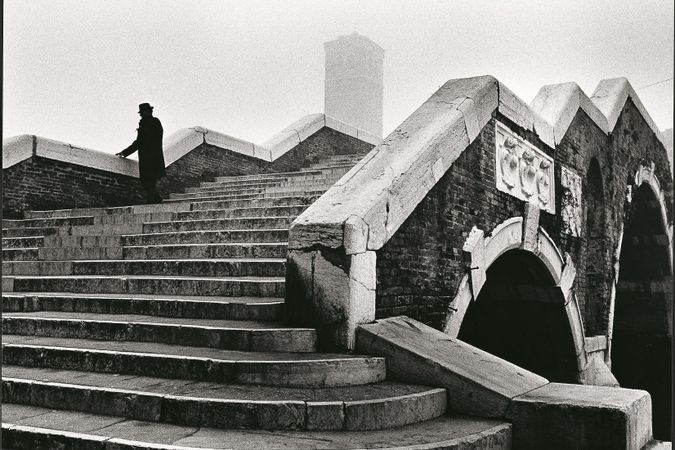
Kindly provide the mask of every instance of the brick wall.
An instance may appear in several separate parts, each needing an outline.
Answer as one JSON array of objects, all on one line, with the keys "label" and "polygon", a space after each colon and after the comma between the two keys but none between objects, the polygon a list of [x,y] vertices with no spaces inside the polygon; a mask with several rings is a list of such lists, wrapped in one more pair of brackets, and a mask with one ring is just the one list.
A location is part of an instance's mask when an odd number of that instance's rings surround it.
[{"label": "brick wall", "polygon": [[[3,218],[19,218],[24,210],[38,210],[82,207],[117,206],[142,203],[144,199],[144,192],[136,178],[74,164],[34,156],[15,165],[3,170]],[[201,145],[167,167],[166,176],[158,184],[158,190],[165,197],[174,192],[182,192],[187,188],[220,176],[238,175],[277,171],[293,171],[317,161],[323,157],[339,154],[365,153],[371,149],[372,145],[331,129],[324,127],[272,163],[207,144]]]},{"label": "brick wall", "polygon": [[19,218],[24,210],[39,210],[94,206],[116,206],[127,205],[142,202],[143,193],[137,178],[36,156],[31,157],[2,171],[3,193],[3,218]]},{"label": "brick wall", "polygon": [[[667,204],[672,204],[672,183],[665,152],[635,106],[628,101],[611,135],[607,137],[583,111],[578,112],[565,136],[555,151],[543,144],[534,133],[524,130],[500,115],[496,118],[522,137],[553,157],[555,162],[556,215],[541,211],[540,224],[550,235],[560,250],[570,254],[577,270],[575,288],[587,335],[604,334],[607,329],[609,304],[609,288],[612,277],[613,252],[617,242],[620,224],[624,217],[624,203],[628,181],[634,177],[640,161],[655,161],[657,175],[668,195]],[[461,249],[471,228],[476,226],[488,233],[497,225],[510,217],[523,215],[524,202],[496,189],[494,169],[495,135],[495,116],[464,152],[377,255],[377,285],[376,316],[380,318],[405,314],[440,329],[444,324],[448,304],[455,295],[459,282],[466,271],[463,263]],[[562,234],[560,167],[562,163],[582,177],[582,192],[589,193],[586,177],[592,158],[597,160],[604,200],[593,205],[591,220],[604,215],[603,237],[604,249],[589,247],[587,240],[587,218],[582,217],[582,237]],[[595,288],[590,299],[586,294],[587,248],[596,264],[603,266],[593,274],[602,278],[599,288]],[[588,209],[588,199],[584,196],[581,207]]]},{"label": "brick wall", "polygon": [[320,130],[309,137],[294,148],[276,160],[271,164],[270,171],[279,172],[292,171],[319,161],[322,158],[333,155],[352,154],[365,154],[375,146],[327,127],[325,127]]}]

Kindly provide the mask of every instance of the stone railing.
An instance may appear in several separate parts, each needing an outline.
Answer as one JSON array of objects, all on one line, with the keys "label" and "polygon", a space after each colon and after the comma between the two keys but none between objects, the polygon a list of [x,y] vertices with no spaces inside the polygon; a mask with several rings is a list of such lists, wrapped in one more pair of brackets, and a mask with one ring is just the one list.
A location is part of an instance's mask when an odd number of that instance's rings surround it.
[{"label": "stone railing", "polygon": [[[116,206],[141,201],[143,197],[138,182],[138,162],[133,159],[123,159],[111,154],[32,135],[23,135],[3,140],[3,194],[5,201],[3,211],[6,216],[18,216],[24,209],[42,209],[96,206]],[[243,174],[274,170],[277,161],[287,169],[293,170],[305,162],[303,155],[295,155],[316,133],[325,128],[358,140],[358,153],[365,151],[360,144],[366,144],[366,151],[382,139],[322,114],[311,114],[298,120],[262,144],[256,144],[201,127],[184,128],[172,133],[163,143],[167,175],[158,188],[163,191],[173,192],[200,181],[204,171],[212,175]],[[325,139],[320,143],[312,144],[315,148],[310,149],[312,154],[335,151],[325,145]],[[326,139],[340,139],[333,135]]]}]

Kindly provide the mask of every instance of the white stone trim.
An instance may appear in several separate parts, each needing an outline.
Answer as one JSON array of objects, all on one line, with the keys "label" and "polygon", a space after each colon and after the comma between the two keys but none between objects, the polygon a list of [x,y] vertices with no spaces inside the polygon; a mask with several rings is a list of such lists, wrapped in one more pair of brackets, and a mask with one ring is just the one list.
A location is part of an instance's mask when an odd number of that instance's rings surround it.
[{"label": "white stone trim", "polygon": [[665,142],[660,131],[642,103],[632,86],[625,77],[602,80],[598,85],[592,95],[591,100],[598,108],[607,119],[608,127],[608,131],[613,130],[627,100],[631,99],[640,113],[661,143],[665,148]]},{"label": "white stone trim", "polygon": [[[444,332],[454,338],[458,335],[466,311],[470,302],[477,298],[486,280],[486,271],[501,255],[512,249],[520,249],[534,254],[543,262],[560,291],[564,300],[564,308],[570,325],[580,376],[583,380],[583,372],[587,364],[583,323],[573,287],[576,271],[570,255],[563,256],[546,231],[540,226],[536,227],[536,244],[533,246],[525,241],[531,233],[524,229],[527,221],[536,222],[538,215],[534,214],[526,221],[523,217],[513,217],[497,225],[489,235],[485,236],[484,232],[476,227],[472,228],[463,246],[464,258],[471,274],[463,277],[454,298],[449,305],[444,328]],[[526,226],[531,228],[532,224]]]},{"label": "white stone trim", "polygon": [[607,119],[598,108],[581,89],[575,82],[548,85],[541,88],[529,106],[535,111],[553,127],[554,140],[556,145],[560,142],[568,129],[579,109],[583,110],[606,135],[610,131],[607,123]]},{"label": "white stone trim", "polygon": [[[379,144],[383,140],[362,130],[352,127],[323,114],[312,114],[303,117],[260,145],[198,126],[180,129],[168,136],[163,143],[166,167],[181,158],[203,143],[209,144],[232,151],[239,154],[270,162],[274,161],[325,126],[374,145]],[[138,177],[138,162],[133,159],[121,159],[112,154],[73,145],[32,135],[23,135],[3,139],[3,170],[31,157],[34,154],[52,159],[134,177]]]},{"label": "white stone trim", "polygon": [[33,154],[34,137],[30,135],[21,135],[19,136],[11,137],[3,140],[2,168],[4,169],[12,166],[26,159],[30,158]]}]

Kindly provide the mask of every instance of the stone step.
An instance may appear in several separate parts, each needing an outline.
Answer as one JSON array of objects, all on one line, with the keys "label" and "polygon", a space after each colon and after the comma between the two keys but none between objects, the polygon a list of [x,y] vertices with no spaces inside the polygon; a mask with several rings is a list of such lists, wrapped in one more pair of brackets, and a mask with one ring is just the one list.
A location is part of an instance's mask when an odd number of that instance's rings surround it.
[{"label": "stone step", "polygon": [[2,238],[2,248],[5,249],[33,248],[40,247],[44,241],[44,236],[32,236],[30,237],[20,237]]},{"label": "stone step", "polygon": [[326,189],[313,190],[299,189],[290,189],[282,192],[267,192],[263,194],[228,195],[210,195],[194,194],[194,197],[186,198],[168,198],[163,201],[168,204],[172,202],[190,202],[193,210],[198,208],[193,207],[195,203],[200,203],[216,201],[230,201],[243,200],[249,202],[242,205],[251,205],[251,201],[292,196],[297,198],[310,197],[317,197],[323,195]]},{"label": "stone step", "polygon": [[13,312],[55,311],[106,314],[124,314],[187,318],[267,321],[280,320],[284,299],[272,297],[255,297],[177,296],[149,294],[85,294],[54,292],[18,293],[4,292],[2,296],[2,312]]},{"label": "stone step", "polygon": [[213,182],[219,183],[222,182],[229,182],[250,181],[264,179],[277,179],[281,177],[292,177],[303,176],[309,174],[315,174],[320,175],[322,171],[317,169],[307,170],[300,170],[291,172],[272,172],[257,174],[233,176],[226,176],[216,177]]},{"label": "stone step", "polygon": [[265,198],[273,198],[284,197],[295,194],[302,196],[321,196],[327,189],[327,187],[308,189],[302,187],[292,188],[269,189],[263,192],[255,193],[243,193],[239,194],[233,193],[227,193],[223,194],[218,192],[206,193],[182,194],[173,194],[164,202],[174,202],[178,201],[195,203],[196,202],[212,201],[217,200],[223,201],[228,200],[257,200]]},{"label": "stone step", "polygon": [[153,245],[182,244],[203,244],[238,243],[288,242],[288,228],[282,229],[231,230],[207,231],[192,231],[128,235],[122,237],[122,242],[125,247],[130,246]]},{"label": "stone step", "polygon": [[211,184],[204,186],[195,187],[186,189],[185,194],[193,193],[204,193],[215,192],[228,193],[262,192],[271,190],[277,187],[302,187],[325,186],[329,186],[339,179],[341,175],[321,176],[312,175],[305,177],[298,177],[291,179],[280,179],[274,182],[269,181],[261,184],[251,184],[235,186],[227,184]]},{"label": "stone step", "polygon": [[241,243],[207,244],[129,246],[123,248],[123,259],[162,259],[187,258],[286,258],[288,245],[287,242],[269,243]]},{"label": "stone step", "polygon": [[289,228],[296,216],[288,217],[255,217],[212,219],[175,221],[167,222],[152,222],[143,224],[142,233],[148,233],[177,232],[187,231],[210,230],[227,230],[250,229],[276,229]]},{"label": "stone step", "polygon": [[39,251],[37,247],[29,247],[25,248],[2,248],[2,257],[3,261],[32,261],[37,260]]},{"label": "stone step", "polygon": [[193,319],[122,314],[106,314],[49,311],[2,313],[3,334],[102,340],[110,340],[160,343],[236,350],[274,352],[315,352],[316,330],[308,328],[295,328],[272,322],[262,321],[246,321],[215,319]]},{"label": "stone step", "polygon": [[3,228],[2,233],[3,238],[27,237],[42,236],[47,236],[57,234],[59,231],[59,227],[18,227],[14,228]]},{"label": "stone step", "polygon": [[209,200],[201,202],[195,202],[191,204],[192,211],[196,211],[216,209],[222,209],[242,207],[256,207],[279,206],[304,205],[307,207],[317,199],[320,195],[315,194],[311,195],[306,195],[302,194],[298,195],[240,200]]},{"label": "stone step", "polygon": [[75,276],[3,276],[3,292],[63,292],[86,293],[136,294],[182,295],[227,296],[284,297],[285,278],[259,277],[220,277],[216,278],[202,277],[166,276],[130,276],[122,275],[114,276],[79,275]]},{"label": "stone step", "polygon": [[213,188],[242,188],[265,187],[270,185],[274,185],[289,178],[285,177],[270,177],[261,179],[249,181],[223,181],[225,182],[209,181],[201,182],[198,186],[185,188],[185,192],[194,192],[195,190]]},{"label": "stone step", "polygon": [[[262,206],[239,208],[213,209],[211,210],[200,210],[178,213],[169,220],[198,220],[213,219],[232,218],[255,217],[285,217],[296,216],[302,213],[308,206],[300,204],[299,205],[277,206]],[[152,222],[150,219],[145,222]],[[155,223],[160,220],[154,220]]]},{"label": "stone step", "polygon": [[339,354],[262,352],[251,352],[151,343],[126,342],[9,335],[4,335],[2,345],[3,365],[8,365],[131,375],[225,383],[293,387],[318,387],[359,385],[380,382],[386,378],[385,358]]},{"label": "stone step", "polygon": [[55,227],[77,225],[89,225],[94,223],[94,216],[77,216],[79,217],[51,218],[34,218],[14,220],[10,219],[2,219],[2,225],[3,229],[6,228],[32,227]]},{"label": "stone step", "polygon": [[52,409],[18,404],[3,404],[3,444],[9,448],[20,450],[51,450],[55,448],[74,450],[128,450],[151,449],[179,450],[200,449],[333,450],[377,449],[418,450],[475,450],[479,449],[510,450],[512,429],[510,423],[450,414],[430,420],[391,429],[368,431],[267,431],[227,430],[202,427],[201,428],[132,420],[122,420],[118,417]]},{"label": "stone step", "polygon": [[101,217],[99,216],[118,215],[150,214],[171,212],[172,213],[190,210],[190,205],[185,203],[163,203],[159,204],[145,204],[116,207],[99,207],[34,211],[25,211],[24,215],[27,219],[36,218],[78,217],[84,216]]},{"label": "stone step", "polygon": [[286,272],[285,259],[265,258],[232,258],[228,259],[195,259],[131,260],[91,260],[69,261],[2,261],[2,274],[7,275],[97,275],[156,275],[163,276],[172,275],[202,277],[221,277],[244,276],[271,277],[284,277]]},{"label": "stone step", "polygon": [[218,196],[229,195],[245,195],[260,194],[265,192],[266,187],[246,187],[242,188],[238,187],[222,187],[218,188],[192,188],[182,193],[171,193],[169,198],[174,199],[182,198],[205,197],[216,195]]},{"label": "stone step", "polygon": [[392,382],[383,382],[360,386],[314,388],[295,388],[223,384],[188,380],[168,380],[159,378],[20,367],[5,365],[3,369],[3,402],[78,411],[97,414],[103,413],[131,419],[195,426],[232,429],[317,430],[371,430],[395,427],[437,418],[446,412],[446,390]]}]

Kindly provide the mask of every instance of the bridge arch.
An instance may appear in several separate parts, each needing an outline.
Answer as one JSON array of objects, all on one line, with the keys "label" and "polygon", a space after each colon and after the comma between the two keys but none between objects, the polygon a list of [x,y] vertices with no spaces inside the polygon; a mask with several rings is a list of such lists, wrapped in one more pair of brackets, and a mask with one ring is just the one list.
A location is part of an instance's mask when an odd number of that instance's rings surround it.
[{"label": "bridge arch", "polygon": [[471,271],[462,281],[447,318],[445,332],[554,381],[575,383],[581,381],[586,363],[582,320],[572,288],[576,273],[570,257],[564,258],[544,229],[521,217],[514,217],[500,224],[486,238],[482,231],[474,227],[464,247],[465,255]]},{"label": "bridge arch", "polygon": [[664,197],[652,166],[641,166],[637,172],[627,205],[615,276],[611,354],[612,371],[622,387],[645,389],[652,395],[654,433],[657,438],[669,437],[671,416],[670,407],[671,392],[672,292],[672,227],[668,227]]}]

